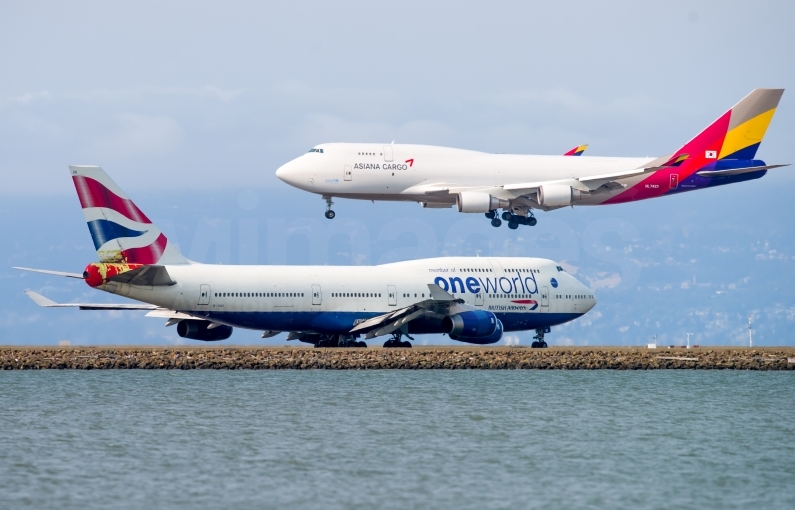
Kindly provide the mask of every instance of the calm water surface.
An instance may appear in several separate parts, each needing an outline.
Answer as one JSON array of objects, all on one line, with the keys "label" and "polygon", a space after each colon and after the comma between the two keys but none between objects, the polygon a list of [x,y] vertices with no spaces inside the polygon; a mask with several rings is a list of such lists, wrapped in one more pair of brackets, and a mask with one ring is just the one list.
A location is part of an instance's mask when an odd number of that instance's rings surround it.
[{"label": "calm water surface", "polygon": [[795,373],[667,371],[648,372],[446,371],[304,371],[254,372],[201,371],[0,372],[0,506],[7,508],[507,508],[795,508]]}]

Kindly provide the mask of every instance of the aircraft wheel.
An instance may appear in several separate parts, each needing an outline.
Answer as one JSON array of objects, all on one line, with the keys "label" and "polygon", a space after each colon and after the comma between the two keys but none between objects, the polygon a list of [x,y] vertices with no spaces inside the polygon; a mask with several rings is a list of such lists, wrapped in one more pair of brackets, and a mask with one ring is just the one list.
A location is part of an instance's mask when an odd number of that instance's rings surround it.
[{"label": "aircraft wheel", "polygon": [[511,229],[517,229],[519,225],[518,223],[512,220],[510,222],[509,220],[508,227]]},{"label": "aircraft wheel", "polygon": [[363,341],[359,341],[355,342],[354,346],[358,348],[366,348],[367,346],[367,344]]},{"label": "aircraft wheel", "polygon": [[488,211],[490,212],[485,213],[485,217],[491,219],[495,218],[496,216],[496,211],[492,210]]},{"label": "aircraft wheel", "polygon": [[405,348],[411,348],[412,346],[412,344],[410,342],[406,341],[401,341],[400,343],[400,347]]},{"label": "aircraft wheel", "polygon": [[540,342],[536,341],[533,341],[531,345],[531,348],[539,348],[540,346]]},{"label": "aircraft wheel", "polygon": [[491,225],[494,227],[500,227],[502,223],[502,222],[499,218],[495,218],[491,220]]},{"label": "aircraft wheel", "polygon": [[335,216],[335,212],[332,210],[327,210],[325,213],[325,217],[328,219],[333,219]]},{"label": "aircraft wheel", "polygon": [[504,211],[501,216],[503,220],[508,221],[510,220],[513,215],[510,211]]},{"label": "aircraft wheel", "polygon": [[535,226],[537,223],[537,219],[534,217],[528,217],[526,221],[526,224],[530,226]]},{"label": "aircraft wheel", "polygon": [[548,348],[548,344],[544,341],[541,341],[540,344],[542,344],[538,347],[544,348]]}]

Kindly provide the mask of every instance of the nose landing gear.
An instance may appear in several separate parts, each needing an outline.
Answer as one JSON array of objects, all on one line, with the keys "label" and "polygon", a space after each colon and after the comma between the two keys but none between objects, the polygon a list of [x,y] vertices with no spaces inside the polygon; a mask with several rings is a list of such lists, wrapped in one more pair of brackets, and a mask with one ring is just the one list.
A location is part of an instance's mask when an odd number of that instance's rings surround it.
[{"label": "nose landing gear", "polygon": [[335,212],[330,208],[333,204],[332,197],[330,196],[323,196],[323,198],[326,202],[326,208],[325,217],[328,219],[332,219],[336,216]]}]

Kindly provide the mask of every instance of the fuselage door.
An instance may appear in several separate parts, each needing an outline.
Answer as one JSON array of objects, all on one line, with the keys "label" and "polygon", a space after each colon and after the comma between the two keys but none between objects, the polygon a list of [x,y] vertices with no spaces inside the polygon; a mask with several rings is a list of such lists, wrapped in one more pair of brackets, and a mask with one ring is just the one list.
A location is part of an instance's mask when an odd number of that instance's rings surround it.
[{"label": "fuselage door", "polygon": [[352,179],[352,166],[350,165],[344,165],[344,180],[347,181],[351,181]]},{"label": "fuselage door", "polygon": [[670,176],[669,181],[669,185],[670,189],[674,189],[678,188],[679,181],[679,177],[678,174],[672,173]]},{"label": "fuselage door", "polygon": [[393,149],[392,145],[386,145],[384,146],[383,147],[383,151],[384,161],[387,162],[392,162],[393,160]]},{"label": "fuselage door", "polygon": [[322,300],[321,289],[320,285],[314,284],[312,286],[312,304],[315,305],[320,305],[322,304]]},{"label": "fuselage door", "polygon": [[202,284],[200,287],[200,293],[198,303],[198,305],[208,305],[210,300],[210,285]]},{"label": "fuselage door", "polygon": [[396,306],[397,304],[397,297],[396,286],[392,285],[388,285],[388,305],[391,306]]},{"label": "fuselage door", "polygon": [[542,311],[544,312],[548,312],[549,306],[549,290],[547,286],[542,286],[540,290],[541,303]]},{"label": "fuselage door", "polygon": [[484,294],[482,290],[476,294],[475,297],[475,305],[478,306],[483,306],[484,304]]}]

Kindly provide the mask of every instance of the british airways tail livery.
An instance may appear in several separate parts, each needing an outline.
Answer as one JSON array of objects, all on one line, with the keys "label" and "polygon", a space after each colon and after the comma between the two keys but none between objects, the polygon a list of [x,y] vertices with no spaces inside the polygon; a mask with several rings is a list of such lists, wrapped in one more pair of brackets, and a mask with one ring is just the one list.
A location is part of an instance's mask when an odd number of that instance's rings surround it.
[{"label": "british airways tail livery", "polygon": [[581,155],[587,146],[578,146],[562,156],[546,156],[493,154],[450,148],[421,145],[334,143],[320,145],[278,169],[276,175],[291,186],[323,196],[327,203],[326,218],[335,217],[332,207],[334,197],[360,199],[417,202],[428,208],[448,208],[454,206],[462,213],[484,213],[494,227],[502,225],[497,211],[513,230],[520,225],[536,225],[533,210],[551,210],[569,206],[613,204],[646,199],[760,178],[770,169],[787,165],[770,165],[754,158],[783,93],[783,89],[756,89],[673,154],[657,158],[589,157]]},{"label": "british airways tail livery", "polygon": [[347,346],[366,347],[364,340],[389,335],[384,347],[411,347],[402,337],[414,334],[447,334],[454,340],[475,344],[491,344],[500,340],[504,332],[536,330],[534,347],[547,347],[543,337],[554,326],[568,322],[588,312],[597,302],[591,291],[552,261],[538,258],[454,257],[425,259],[373,266],[229,266],[200,264],[187,260],[101,168],[94,166],[70,166],[70,170],[99,260],[88,265],[82,274],[26,268],[19,269],[84,280],[90,287],[138,301],[124,304],[58,303],[32,291],[25,291],[36,304],[45,307],[76,307],[82,310],[149,310],[148,316],[167,319],[166,326],[177,325],[178,334],[184,338],[207,341],[229,339],[235,327],[263,331],[263,339],[287,331],[287,340],[295,339],[322,347]]}]

